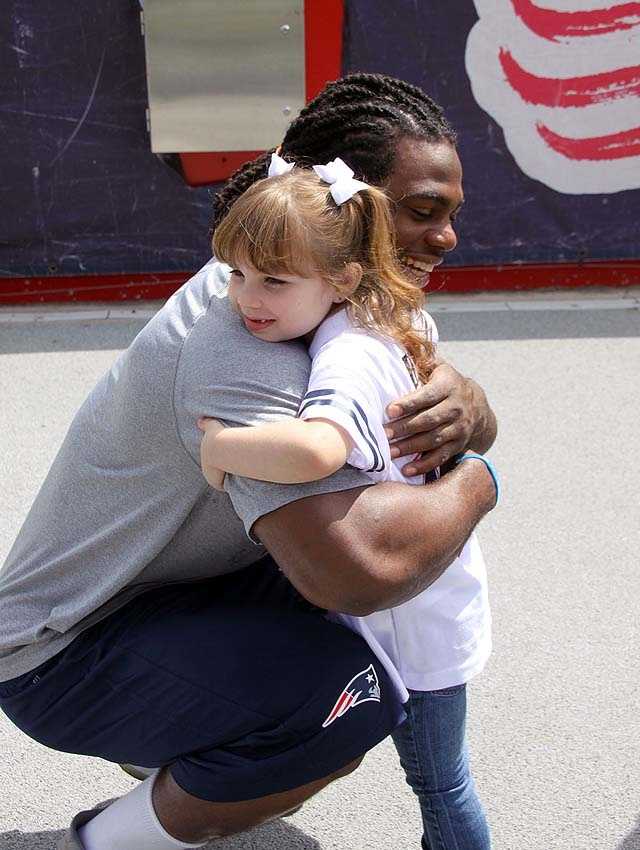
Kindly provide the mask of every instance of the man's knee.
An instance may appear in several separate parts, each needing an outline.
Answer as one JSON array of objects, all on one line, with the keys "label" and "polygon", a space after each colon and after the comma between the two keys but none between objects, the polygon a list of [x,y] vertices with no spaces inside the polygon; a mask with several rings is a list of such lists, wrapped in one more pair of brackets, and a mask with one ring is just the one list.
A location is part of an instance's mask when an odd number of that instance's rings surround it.
[{"label": "man's knee", "polygon": [[346,776],[356,770],[364,758],[364,755],[330,775],[301,787],[255,800],[228,804],[220,804],[221,808],[216,813],[209,833],[206,837],[210,839],[226,837],[254,828],[266,822],[282,816],[298,808],[307,800],[336,780]]},{"label": "man's knee", "polygon": [[194,797],[179,787],[167,769],[160,771],[153,790],[153,802],[156,813],[163,827],[173,837],[186,843],[194,843],[226,837],[245,831],[290,812],[334,781],[351,773],[359,766],[363,759],[364,754],[326,777],[316,780],[294,789],[251,800],[225,803],[211,802]]}]

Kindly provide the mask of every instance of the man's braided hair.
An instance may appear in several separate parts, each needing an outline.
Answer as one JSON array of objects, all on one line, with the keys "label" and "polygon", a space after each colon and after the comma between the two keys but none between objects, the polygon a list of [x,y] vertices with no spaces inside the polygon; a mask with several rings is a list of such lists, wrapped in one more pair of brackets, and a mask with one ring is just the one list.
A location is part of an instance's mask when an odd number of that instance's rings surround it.
[{"label": "man's braided hair", "polygon": [[[361,180],[381,186],[391,174],[396,146],[399,139],[406,136],[435,142],[445,140],[455,145],[457,136],[444,116],[442,108],[420,89],[402,80],[379,74],[356,73],[329,83],[300,113],[288,128],[279,151],[280,155],[304,167],[327,162],[337,157],[343,158]],[[213,230],[218,225],[236,199],[255,182],[266,177],[272,149],[237,170],[214,199]]]}]

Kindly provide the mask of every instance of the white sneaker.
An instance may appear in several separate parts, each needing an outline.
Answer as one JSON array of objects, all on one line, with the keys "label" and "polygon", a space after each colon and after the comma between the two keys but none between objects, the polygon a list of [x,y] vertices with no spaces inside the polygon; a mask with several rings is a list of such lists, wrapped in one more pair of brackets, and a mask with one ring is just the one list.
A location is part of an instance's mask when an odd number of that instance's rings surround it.
[{"label": "white sneaker", "polygon": [[79,829],[85,825],[94,817],[114,802],[117,797],[100,804],[93,809],[80,812],[74,817],[68,830],[62,837],[57,845],[57,850],[84,850],[78,834]]}]

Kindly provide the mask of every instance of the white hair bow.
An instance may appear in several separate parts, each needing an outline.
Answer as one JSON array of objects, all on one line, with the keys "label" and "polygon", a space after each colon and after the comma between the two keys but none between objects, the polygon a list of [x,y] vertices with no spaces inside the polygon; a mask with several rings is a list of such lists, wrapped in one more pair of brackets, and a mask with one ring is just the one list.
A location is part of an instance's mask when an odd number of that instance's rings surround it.
[{"label": "white hair bow", "polygon": [[290,163],[286,161],[275,152],[271,155],[271,160],[268,171],[268,177],[279,176],[287,173],[293,169],[296,164],[292,162]]},{"label": "white hair bow", "polygon": [[351,198],[359,191],[369,188],[368,184],[354,179],[354,172],[342,159],[337,158],[325,165],[314,165],[313,169],[322,180],[331,185],[330,191],[333,198],[337,205],[340,205]]}]

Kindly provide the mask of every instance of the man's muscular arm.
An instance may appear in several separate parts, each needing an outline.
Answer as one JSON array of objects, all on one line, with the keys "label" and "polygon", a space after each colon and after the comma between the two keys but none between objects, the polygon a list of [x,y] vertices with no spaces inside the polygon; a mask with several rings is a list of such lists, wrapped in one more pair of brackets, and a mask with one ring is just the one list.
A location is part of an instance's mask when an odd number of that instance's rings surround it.
[{"label": "man's muscular arm", "polygon": [[361,616],[399,604],[415,596],[437,579],[454,559],[479,521],[495,505],[495,488],[484,464],[467,462],[461,464],[438,481],[421,487],[389,482],[368,487],[308,497],[288,504],[262,517],[254,524],[253,531],[264,544],[292,583],[304,597],[320,607]]}]

